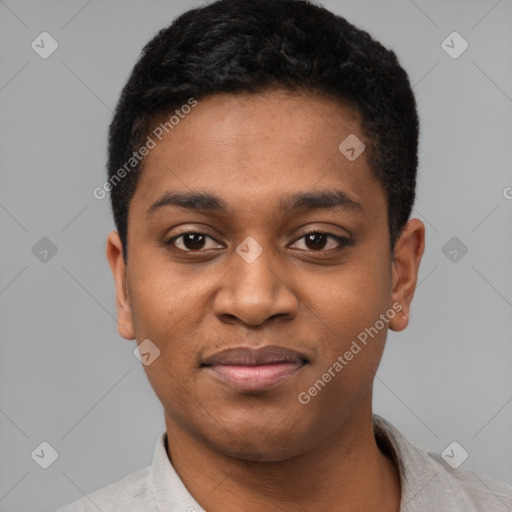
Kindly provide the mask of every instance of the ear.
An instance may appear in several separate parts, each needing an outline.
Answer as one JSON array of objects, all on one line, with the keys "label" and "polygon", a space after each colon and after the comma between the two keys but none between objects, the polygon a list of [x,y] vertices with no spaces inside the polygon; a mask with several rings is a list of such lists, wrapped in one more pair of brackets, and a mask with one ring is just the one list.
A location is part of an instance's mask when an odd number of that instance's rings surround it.
[{"label": "ear", "polygon": [[406,328],[408,323],[410,308],[415,291],[420,263],[424,252],[425,244],[425,227],[422,221],[418,219],[411,219],[404,227],[399,238],[396,243],[394,251],[394,257],[392,263],[392,304],[399,303],[403,307],[390,321],[390,328],[394,331],[400,331]]},{"label": "ear", "polygon": [[127,291],[126,266],[124,260],[121,240],[117,231],[113,231],[109,233],[107,240],[106,254],[110,267],[112,271],[115,284],[116,294],[116,306],[118,317],[118,331],[120,336],[128,340],[135,340],[131,309]]}]

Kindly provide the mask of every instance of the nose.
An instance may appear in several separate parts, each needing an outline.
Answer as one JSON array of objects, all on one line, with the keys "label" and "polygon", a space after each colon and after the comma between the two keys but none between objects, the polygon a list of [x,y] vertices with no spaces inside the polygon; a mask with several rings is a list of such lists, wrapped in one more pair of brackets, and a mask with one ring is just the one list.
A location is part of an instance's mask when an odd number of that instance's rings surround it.
[{"label": "nose", "polygon": [[224,322],[231,322],[238,321],[251,326],[259,326],[269,319],[275,317],[282,317],[288,319],[296,318],[298,307],[297,298],[287,284],[287,276],[278,260],[278,256],[271,254],[270,250],[265,249],[254,261],[244,259],[238,252],[233,252],[230,263],[231,267],[221,279],[219,289],[214,299],[214,312]]}]

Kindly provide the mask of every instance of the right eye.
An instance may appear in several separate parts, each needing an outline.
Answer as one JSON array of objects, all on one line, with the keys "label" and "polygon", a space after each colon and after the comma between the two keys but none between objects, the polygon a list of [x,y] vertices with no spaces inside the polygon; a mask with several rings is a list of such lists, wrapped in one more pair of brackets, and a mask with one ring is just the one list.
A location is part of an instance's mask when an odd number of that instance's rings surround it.
[{"label": "right eye", "polygon": [[195,252],[205,248],[204,246],[207,242],[209,240],[213,242],[212,246],[206,248],[206,250],[221,248],[215,240],[209,236],[203,233],[193,232],[187,232],[174,237],[173,237],[164,243],[165,246],[172,246],[177,249],[184,252]]}]

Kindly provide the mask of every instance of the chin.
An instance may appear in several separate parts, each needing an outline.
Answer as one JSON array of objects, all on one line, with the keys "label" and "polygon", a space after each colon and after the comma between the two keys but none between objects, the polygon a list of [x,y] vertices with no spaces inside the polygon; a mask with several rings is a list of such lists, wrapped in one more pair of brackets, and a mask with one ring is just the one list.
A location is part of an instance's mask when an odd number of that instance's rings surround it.
[{"label": "chin", "polygon": [[247,423],[239,428],[225,425],[214,432],[210,430],[207,434],[202,436],[202,442],[208,445],[214,450],[226,456],[248,461],[259,462],[278,462],[288,460],[303,453],[315,445],[315,436],[310,433],[299,431],[297,423],[292,427],[285,425],[276,428],[276,423],[265,425],[251,425]]},{"label": "chin", "polygon": [[303,453],[304,449],[289,443],[286,444],[280,443],[277,446],[267,441],[259,442],[233,443],[233,439],[224,443],[215,443],[212,447],[218,452],[222,453],[226,456],[250,462],[280,462],[288,460]]}]

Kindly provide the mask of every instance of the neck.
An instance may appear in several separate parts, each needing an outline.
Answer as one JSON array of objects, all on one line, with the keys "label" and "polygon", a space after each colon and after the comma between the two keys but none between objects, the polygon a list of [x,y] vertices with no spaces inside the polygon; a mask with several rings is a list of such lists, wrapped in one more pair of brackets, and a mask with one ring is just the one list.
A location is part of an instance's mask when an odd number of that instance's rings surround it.
[{"label": "neck", "polygon": [[189,491],[200,505],[209,512],[254,511],[264,510],[283,511],[321,511],[333,509],[333,505],[343,503],[343,512],[398,512],[400,507],[400,480],[398,472],[394,465],[378,448],[373,432],[370,406],[368,411],[353,414],[334,436],[324,439],[307,452],[284,461],[272,462],[249,461],[225,455],[200,441],[181,429],[166,416],[168,443],[168,455],[175,469]]}]

